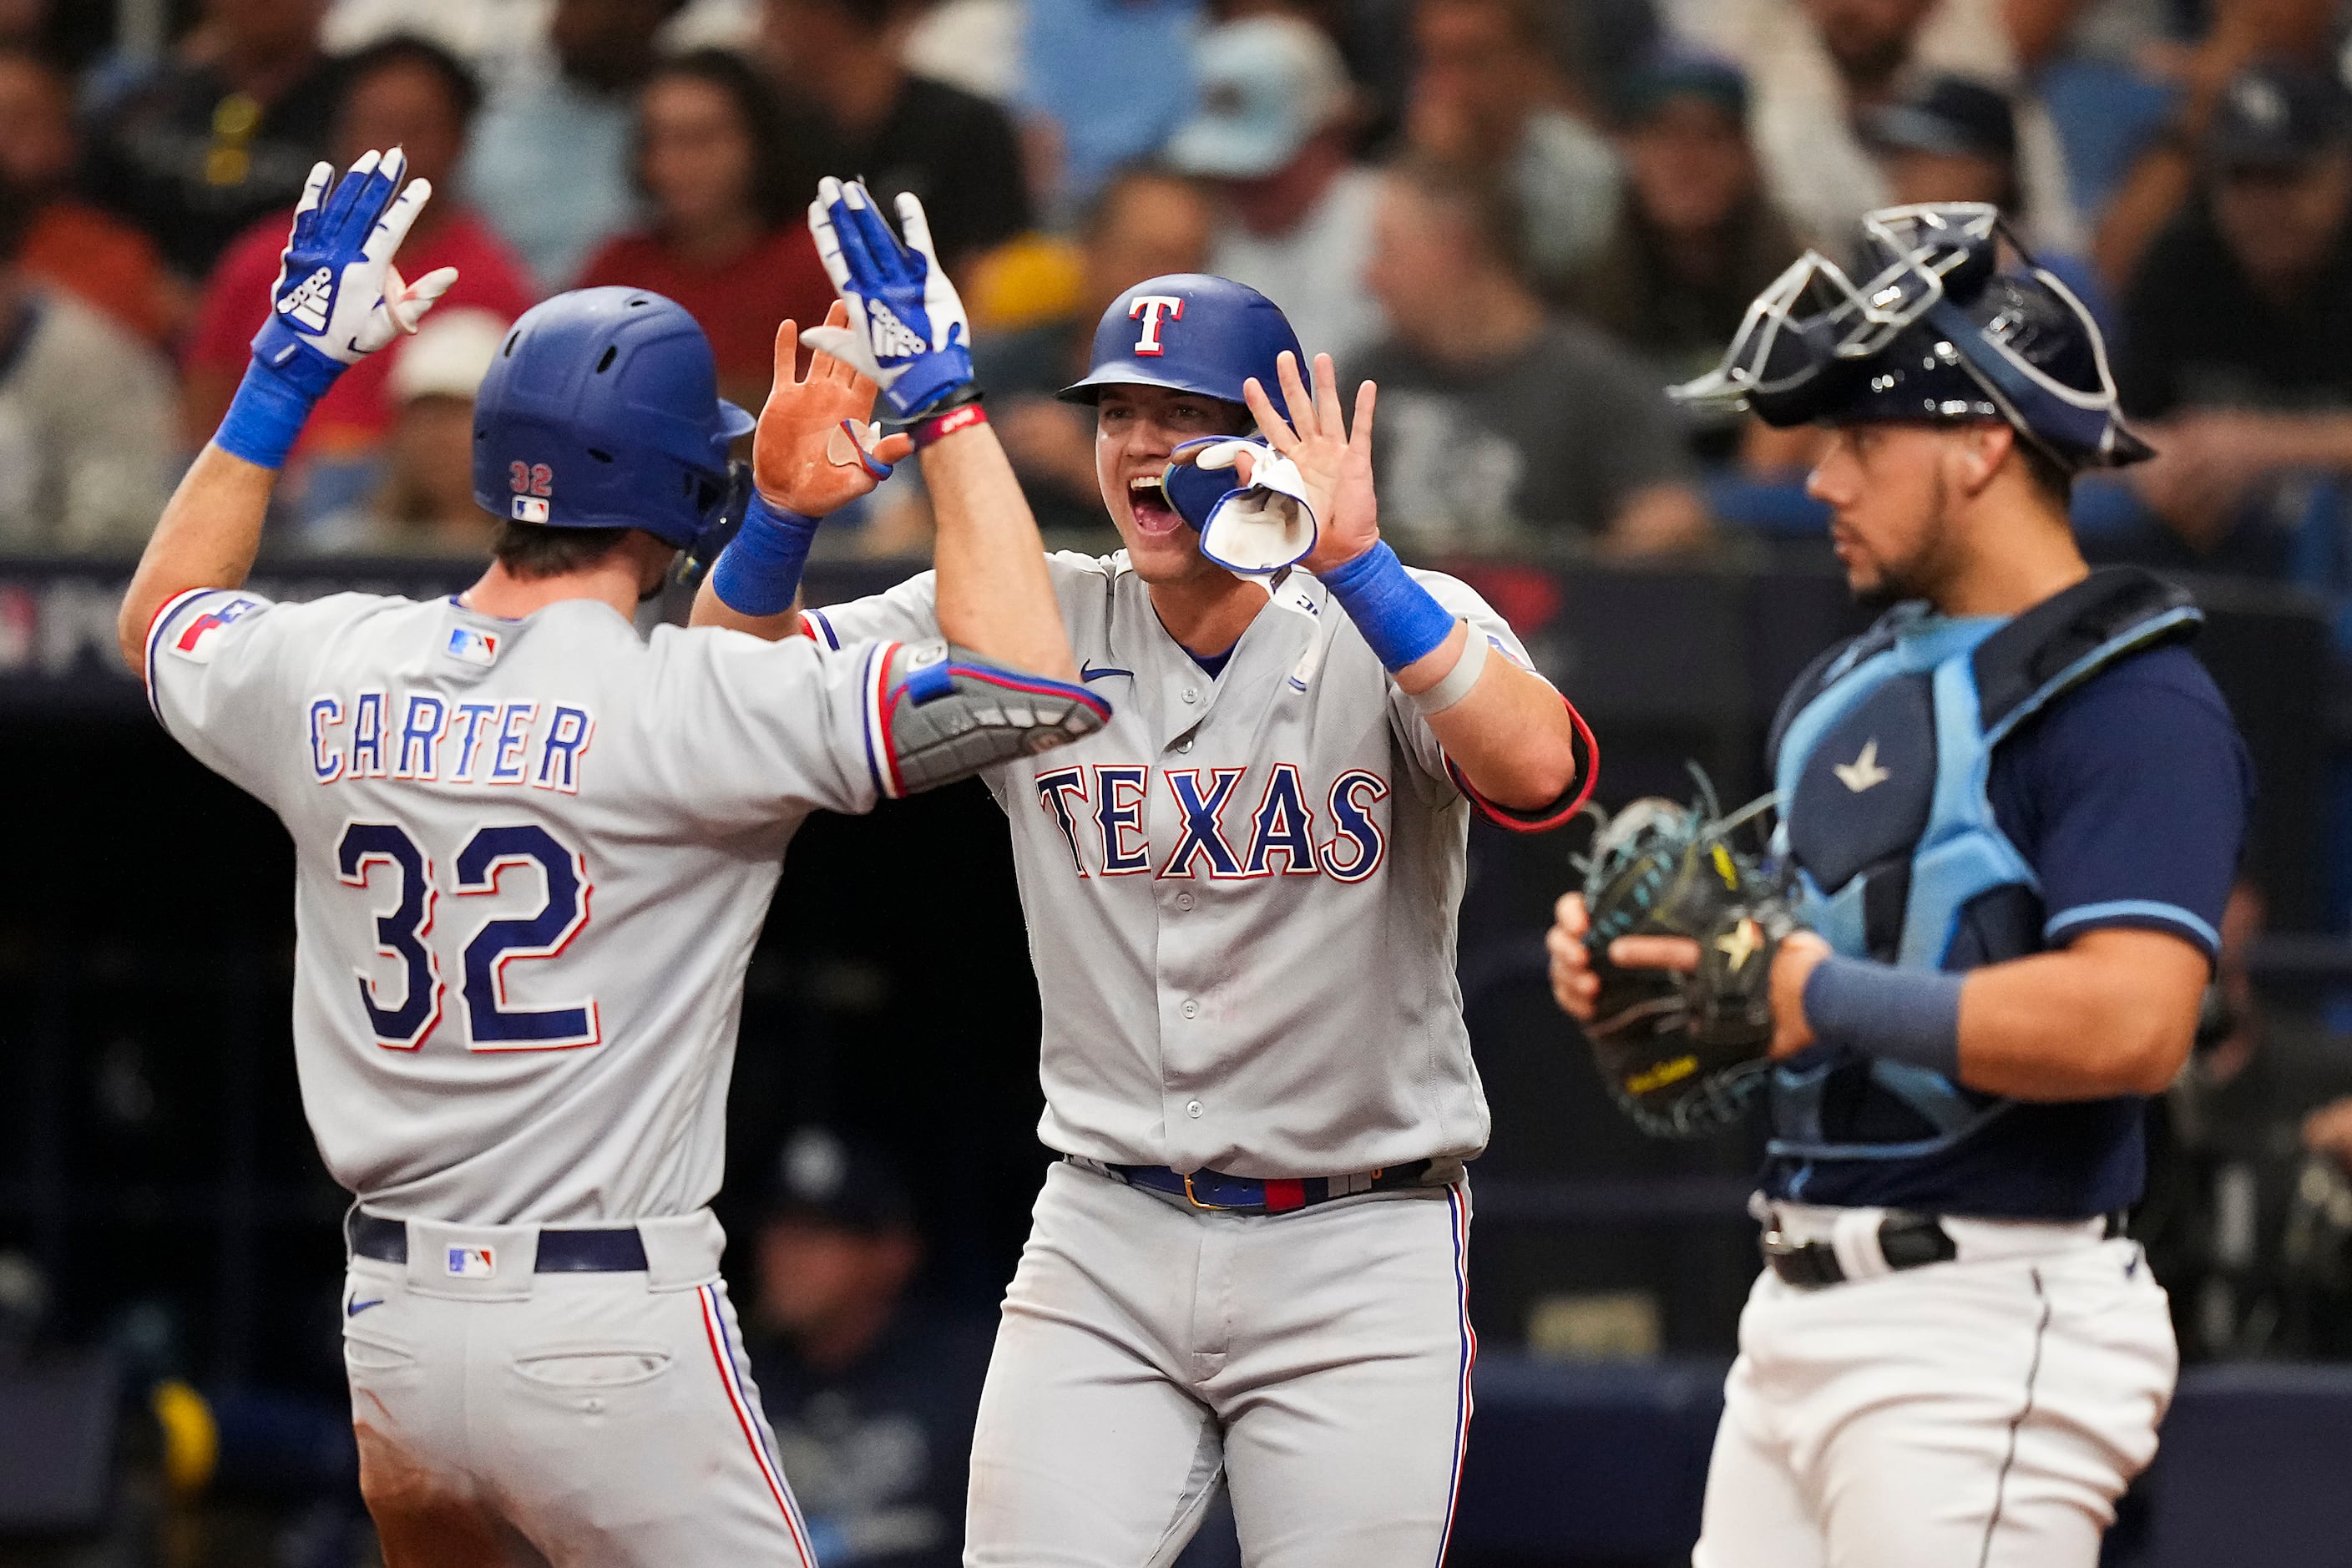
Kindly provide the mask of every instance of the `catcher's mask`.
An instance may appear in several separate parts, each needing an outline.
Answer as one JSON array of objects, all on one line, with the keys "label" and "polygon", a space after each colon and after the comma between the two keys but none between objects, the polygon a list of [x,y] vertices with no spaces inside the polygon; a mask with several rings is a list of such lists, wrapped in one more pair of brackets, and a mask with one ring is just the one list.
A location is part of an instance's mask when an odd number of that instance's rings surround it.
[{"label": "catcher's mask", "polygon": [[[1670,389],[1673,398],[1699,407],[1750,411],[1781,428],[1810,422],[2002,420],[2067,470],[2128,465],[2154,453],[2122,420],[2102,334],[2084,304],[2057,277],[2034,262],[1989,203],[1917,204],[1875,210],[1862,219],[1862,283],[1832,259],[1810,249],[1752,301],[1720,365],[1701,377]],[[2003,241],[2024,260],[2022,271],[1999,267]]]}]

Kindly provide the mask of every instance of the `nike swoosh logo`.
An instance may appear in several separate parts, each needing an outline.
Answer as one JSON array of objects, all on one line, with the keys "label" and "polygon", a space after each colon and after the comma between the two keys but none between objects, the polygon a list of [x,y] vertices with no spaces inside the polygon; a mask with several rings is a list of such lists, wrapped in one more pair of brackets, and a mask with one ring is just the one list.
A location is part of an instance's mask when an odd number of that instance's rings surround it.
[{"label": "nike swoosh logo", "polygon": [[1112,667],[1090,667],[1081,662],[1081,681],[1089,682],[1098,679],[1112,676],[1122,676],[1133,679],[1132,670]]},{"label": "nike swoosh logo", "polygon": [[1878,764],[1876,740],[1869,739],[1853,763],[1833,764],[1832,771],[1851,793],[1861,794],[1892,778],[1891,772]]},{"label": "nike swoosh logo", "polygon": [[367,1309],[383,1304],[384,1299],[380,1298],[364,1300],[353,1300],[347,1305],[347,1317],[354,1317]]}]

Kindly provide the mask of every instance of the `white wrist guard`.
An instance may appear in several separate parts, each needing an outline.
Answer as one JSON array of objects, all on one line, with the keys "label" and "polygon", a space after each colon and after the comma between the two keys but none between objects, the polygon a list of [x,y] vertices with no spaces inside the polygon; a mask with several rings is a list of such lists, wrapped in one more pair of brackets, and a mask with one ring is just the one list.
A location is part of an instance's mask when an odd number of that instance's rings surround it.
[{"label": "white wrist guard", "polygon": [[1465,646],[1453,669],[1433,686],[1421,692],[1407,694],[1418,712],[1424,717],[1433,716],[1456,705],[1467,696],[1482,675],[1491,647],[1486,637],[1474,626],[1466,624]]}]

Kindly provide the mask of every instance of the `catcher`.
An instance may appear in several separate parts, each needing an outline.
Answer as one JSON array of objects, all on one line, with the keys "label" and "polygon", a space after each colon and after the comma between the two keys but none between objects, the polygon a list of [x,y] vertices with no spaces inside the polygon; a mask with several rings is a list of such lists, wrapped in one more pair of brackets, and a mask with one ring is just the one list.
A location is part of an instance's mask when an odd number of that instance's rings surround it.
[{"label": "catcher", "polygon": [[[1804,923],[1730,966],[1717,891],[1693,873],[1654,915],[1597,858],[1595,899],[1563,898],[1549,940],[1555,995],[1612,1052],[1631,1030],[1684,1034],[1683,1110],[1642,1108],[1673,1126],[1713,1121],[1760,1076],[1752,1060],[1706,1058],[1709,1035],[1748,1024],[1769,1058],[1769,1142],[1757,1205],[1767,1266],[1748,1302],[1708,1480],[1695,1568],[2092,1568],[2117,1497],[2151,1458],[2178,1364],[2165,1296],[2120,1225],[2143,1186],[2143,1098],[2164,1089],[2189,1053],[2245,826],[2250,770],[2225,703],[2184,644],[2202,617],[2179,591],[2137,570],[2088,570],[2068,525],[2074,474],[2148,455],[2117,415],[2098,329],[2060,280],[2032,266],[2006,269],[1991,206],[1887,208],[1864,219],[1872,273],[1860,281],[1811,253],[1756,300],[1722,367],[1677,395],[1829,432],[1808,490],[1832,510],[1832,536],[1853,592],[1895,607],[1800,677],[1774,725],[1768,761],[1782,811],[1771,847]],[[1706,826],[1651,837],[1650,872],[1716,856]],[[1645,969],[1681,999],[1644,1015],[1627,971]]]}]

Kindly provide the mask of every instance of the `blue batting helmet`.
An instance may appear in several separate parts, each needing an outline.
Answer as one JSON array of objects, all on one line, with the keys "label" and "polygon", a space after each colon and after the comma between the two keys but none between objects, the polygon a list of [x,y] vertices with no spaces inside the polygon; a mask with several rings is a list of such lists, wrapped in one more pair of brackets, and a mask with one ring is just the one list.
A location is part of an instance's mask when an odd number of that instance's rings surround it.
[{"label": "blue batting helmet", "polygon": [[1309,369],[1297,335],[1278,307],[1263,294],[1233,280],[1202,274],[1175,274],[1150,279],[1129,289],[1107,309],[1095,332],[1088,374],[1057,395],[1066,401],[1092,404],[1108,384],[1139,384],[1194,393],[1240,405],[1244,380],[1255,376],[1280,406],[1276,359],[1285,350],[1295,355],[1303,379]]},{"label": "blue batting helmet", "polygon": [[730,486],[728,443],[755,427],[751,415],[718,396],[713,353],[701,328],[680,305],[648,290],[604,286],[562,293],[530,309],[514,324],[476,395],[472,484],[477,503],[495,516],[557,527],[641,529],[683,549],[691,549],[725,505]]},{"label": "blue batting helmet", "polygon": [[2001,267],[2001,242],[2021,252],[1993,207],[1979,204],[1940,204],[1882,209],[1864,216],[1864,269],[1853,274],[1811,251],[1754,300],[1721,366],[1670,393],[1690,404],[1749,408],[1769,425],[1787,426],[1812,421],[2002,421],[2068,470],[2126,465],[2152,456],[2150,447],[2123,422],[2099,327],[2062,280],[2027,258],[2021,268]]}]

